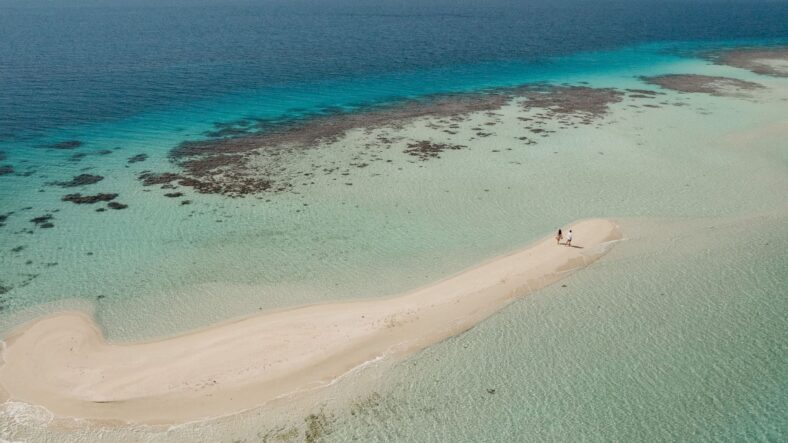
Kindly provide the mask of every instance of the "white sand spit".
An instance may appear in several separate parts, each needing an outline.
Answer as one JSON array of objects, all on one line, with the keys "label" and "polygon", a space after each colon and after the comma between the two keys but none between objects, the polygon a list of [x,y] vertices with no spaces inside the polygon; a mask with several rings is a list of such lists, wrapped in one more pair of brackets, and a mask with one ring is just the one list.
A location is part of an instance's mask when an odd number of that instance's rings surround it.
[{"label": "white sand spit", "polygon": [[175,423],[225,415],[262,405],[276,398],[326,385],[366,361],[386,356],[403,356],[469,329],[513,299],[553,283],[575,270],[585,267],[604,254],[612,242],[621,238],[618,226],[610,220],[594,219],[573,224],[575,247],[557,246],[552,236],[525,249],[491,261],[415,291],[391,298],[313,305],[265,313],[212,326],[177,336],[149,342],[120,344],[108,343],[92,318],[81,312],[62,312],[40,318],[18,328],[6,337],[0,365],[0,398],[44,406],[57,416],[109,421],[158,424]]}]

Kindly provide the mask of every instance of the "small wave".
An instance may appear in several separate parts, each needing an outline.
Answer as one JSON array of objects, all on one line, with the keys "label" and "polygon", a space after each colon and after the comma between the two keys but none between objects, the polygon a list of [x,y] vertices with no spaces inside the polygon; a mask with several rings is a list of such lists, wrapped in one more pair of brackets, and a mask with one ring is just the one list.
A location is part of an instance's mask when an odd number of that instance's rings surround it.
[{"label": "small wave", "polygon": [[41,428],[48,425],[54,418],[54,414],[44,407],[16,401],[8,401],[0,405],[0,443],[13,442],[13,436],[23,429],[32,429]]}]

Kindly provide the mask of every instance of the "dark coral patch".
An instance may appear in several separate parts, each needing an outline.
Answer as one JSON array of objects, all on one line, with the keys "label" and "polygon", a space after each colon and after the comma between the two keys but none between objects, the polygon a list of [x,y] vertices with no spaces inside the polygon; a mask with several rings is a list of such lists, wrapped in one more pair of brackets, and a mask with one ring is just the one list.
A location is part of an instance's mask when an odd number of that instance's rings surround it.
[{"label": "dark coral patch", "polygon": [[715,76],[709,76],[693,74],[668,74],[659,76],[647,77],[641,77],[642,80],[651,84],[657,85],[663,88],[686,93],[704,93],[716,96],[749,97],[751,91],[759,90],[765,87],[757,83],[732,78]]},{"label": "dark coral patch", "polygon": [[107,207],[111,209],[118,210],[124,209],[128,207],[128,205],[113,201],[112,201],[107,204]]},{"label": "dark coral patch", "polygon": [[664,93],[646,89],[625,89],[626,92],[633,94],[649,96],[663,95]]},{"label": "dark coral patch", "polygon": [[148,155],[146,154],[138,154],[131,157],[127,160],[127,163],[131,164],[145,161],[148,157]]},{"label": "dark coral patch", "polygon": [[62,187],[73,187],[89,185],[99,182],[105,178],[103,176],[87,174],[81,174],[74,177],[70,181],[53,182],[52,184]]},{"label": "dark coral patch", "polygon": [[[610,104],[623,100],[624,92],[613,89],[601,89],[578,86],[525,85],[517,87],[493,89],[474,93],[445,94],[381,105],[361,107],[351,111],[344,109],[327,109],[321,113],[295,119],[263,120],[246,119],[241,121],[215,124],[215,130],[208,133],[209,139],[185,141],[170,151],[169,159],[176,169],[172,172],[158,173],[147,171],[138,177],[144,185],[179,185],[193,188],[198,192],[237,196],[265,192],[285,192],[298,186],[315,183],[302,178],[318,170],[313,164],[312,171],[296,170],[291,159],[306,150],[315,149],[338,140],[352,130],[361,130],[369,136],[376,129],[401,129],[415,119],[427,117],[436,119],[430,126],[453,134],[470,113],[485,112],[488,117],[498,117],[495,112],[515,99],[523,99],[520,103],[524,108],[545,110],[533,118],[535,125],[557,116],[563,124],[575,123],[588,124],[607,113]],[[442,151],[463,148],[457,145],[417,141],[408,146],[405,152],[422,160],[437,158]],[[398,140],[382,132],[368,151],[387,149]],[[381,159],[374,154],[365,153],[352,159],[350,166],[361,168]],[[494,135],[477,129],[479,138]],[[324,170],[342,170],[342,164]],[[490,126],[497,124],[496,120],[484,124]],[[542,130],[544,137],[549,132]]]},{"label": "dark coral patch", "polygon": [[13,166],[9,165],[3,165],[1,166],[0,167],[0,176],[14,173],[14,169]]},{"label": "dark coral patch", "polygon": [[542,119],[567,116],[580,119],[582,123],[589,124],[593,120],[601,117],[607,114],[610,105],[622,101],[624,95],[621,91],[610,88],[594,88],[583,86],[543,86],[526,89],[523,94],[527,99],[521,104],[525,109],[538,108],[546,109],[547,114],[542,116]]},{"label": "dark coral patch", "polygon": [[[349,130],[360,128],[368,130],[389,125],[400,127],[404,123],[415,118],[427,116],[446,117],[454,120],[471,112],[498,109],[511,99],[507,94],[495,91],[490,92],[436,96],[421,100],[408,100],[393,105],[373,106],[354,112],[338,109],[326,109],[323,113],[301,119],[266,121],[259,120],[253,125],[248,121],[214,125],[220,133],[208,134],[223,137],[216,139],[183,142],[170,152],[170,160],[181,169],[180,173],[148,174],[140,177],[144,184],[153,184],[161,180],[176,181],[183,186],[189,186],[202,193],[217,193],[232,196],[239,196],[267,191],[282,192],[292,188],[299,173],[291,170],[287,157],[301,150],[317,148],[321,143],[336,141]],[[244,132],[239,135],[229,135],[237,132]]]},{"label": "dark coral patch", "polygon": [[88,155],[87,154],[82,152],[77,152],[79,153],[75,153],[69,157],[69,161],[74,162],[79,162],[84,158]]},{"label": "dark coral patch", "polygon": [[706,54],[707,58],[718,64],[731,66],[749,70],[757,74],[779,77],[788,77],[788,47],[784,47],[762,48],[738,48],[734,50],[727,50]]},{"label": "dark coral patch", "polygon": [[147,171],[140,173],[138,179],[146,186],[161,184],[167,184],[177,180],[184,179],[181,175],[173,173],[154,173]]},{"label": "dark coral patch", "polygon": [[459,150],[467,147],[466,146],[460,145],[453,145],[440,143],[436,143],[428,141],[420,141],[413,143],[409,143],[404,151],[406,154],[417,157],[423,161],[435,158],[439,158],[441,153],[447,150]]},{"label": "dark coral patch", "polygon": [[40,145],[40,147],[52,149],[64,150],[68,150],[77,148],[83,145],[83,142],[76,140],[69,140],[50,144],[44,145]]},{"label": "dark coral patch", "polygon": [[52,214],[47,214],[42,216],[36,217],[30,220],[30,222],[34,223],[37,227],[42,228],[51,228],[55,226],[50,222],[53,218]]},{"label": "dark coral patch", "polygon": [[63,197],[62,196],[62,201],[68,201],[77,204],[93,204],[98,202],[115,200],[114,199],[119,195],[115,193],[101,193],[93,195],[83,195],[79,193],[74,194],[69,194]]}]

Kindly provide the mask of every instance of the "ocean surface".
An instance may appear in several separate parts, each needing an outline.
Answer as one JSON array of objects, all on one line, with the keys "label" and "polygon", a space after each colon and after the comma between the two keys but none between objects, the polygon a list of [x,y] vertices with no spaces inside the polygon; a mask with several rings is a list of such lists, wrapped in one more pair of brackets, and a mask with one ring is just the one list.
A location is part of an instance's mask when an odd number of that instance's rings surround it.
[{"label": "ocean surface", "polygon": [[[320,430],[312,441],[781,441],[788,439],[788,147],[788,80],[710,63],[702,54],[723,48],[788,45],[788,1],[471,1],[181,2],[164,8],[143,2],[0,2],[0,275],[0,331],[7,332],[24,321],[65,307],[93,311],[110,340],[136,340],[169,335],[261,310],[326,301],[390,295],[418,287],[549,235],[557,227],[588,216],[619,219],[627,239],[597,264],[560,284],[518,301],[470,331],[397,363],[374,365],[337,383],[316,406],[261,411],[168,429],[137,427],[113,429],[74,424],[68,431],[43,427],[51,418],[39,408],[9,402],[0,409],[0,438],[12,441],[120,440],[247,441],[304,440],[303,428]],[[543,84],[659,91],[659,103],[647,106],[629,96],[589,127],[546,122],[547,133],[527,139],[518,123],[534,116],[512,106],[456,124],[422,119],[375,134],[356,129],[315,149],[285,153],[276,164],[294,185],[283,192],[264,190],[239,197],[179,187],[145,186],[142,173],[179,171],[171,151],[183,143],[245,133],[252,121],[264,130],[364,113],[410,100],[429,100],[526,84]],[[640,77],[675,73],[727,76],[757,83],[769,91],[745,98],[661,91]],[[465,147],[423,162],[405,153],[396,140],[434,139],[437,134]],[[111,193],[117,206],[61,200],[74,194]],[[396,141],[378,153],[376,143],[389,138]]]}]

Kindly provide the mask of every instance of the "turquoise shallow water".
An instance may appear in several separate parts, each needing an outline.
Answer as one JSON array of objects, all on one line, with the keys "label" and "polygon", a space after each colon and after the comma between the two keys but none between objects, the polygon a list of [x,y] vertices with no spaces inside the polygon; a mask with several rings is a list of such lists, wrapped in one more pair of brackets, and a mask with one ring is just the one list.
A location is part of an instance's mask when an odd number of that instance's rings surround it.
[{"label": "turquoise shallow water", "polygon": [[[119,120],[52,130],[45,137],[2,142],[17,172],[36,171],[29,176],[0,176],[3,212],[13,211],[0,232],[2,284],[10,289],[4,294],[0,328],[6,331],[27,318],[69,305],[94,311],[111,340],[136,339],[170,334],[263,309],[323,301],[388,295],[422,285],[547,235],[556,227],[587,216],[619,218],[627,237],[610,255],[584,272],[512,305],[470,331],[398,363],[375,365],[327,390],[315,406],[255,411],[232,418],[170,429],[97,429],[77,422],[66,432],[41,426],[47,415],[18,404],[3,407],[0,436],[12,440],[260,440],[277,435],[300,441],[311,422],[327,441],[475,441],[538,440],[783,441],[788,427],[786,263],[787,229],[786,81],[664,52],[668,48],[697,49],[698,44],[653,44],[555,59],[543,65],[508,63],[440,69],[289,89],[288,96],[264,90],[155,110]],[[167,151],[181,141],[198,137],[214,123],[249,116],[299,115],[331,105],[371,104],[387,97],[475,89],[541,80],[590,84],[595,87],[648,88],[636,76],[675,72],[726,75],[762,83],[769,89],[748,99],[667,92],[659,109],[626,98],[596,125],[561,130],[527,147],[516,138],[526,133],[516,118],[528,113],[509,105],[493,116],[475,115],[448,140],[467,141],[471,148],[442,154],[441,158],[420,164],[397,149],[380,154],[390,161],[351,171],[346,179],[318,178],[316,186],[292,193],[235,199],[191,193],[174,201],[162,189],[142,187],[135,177],[140,171],[168,166]],[[105,180],[75,192],[116,192],[129,209],[96,213],[93,207],[60,202],[67,190],[45,185],[83,172],[101,174]],[[370,142],[360,130],[326,146],[288,159],[293,166],[349,164]],[[77,137],[86,144],[77,151],[41,153],[30,145]],[[437,136],[422,120],[385,132],[417,139]],[[32,230],[29,218],[51,212],[55,228]],[[470,142],[470,127],[490,122],[493,135]],[[146,162],[127,164],[127,158],[140,152],[150,155]],[[78,162],[68,161],[74,152],[89,154]]]},{"label": "turquoise shallow water", "polygon": [[[141,187],[136,177],[142,171],[172,169],[166,154],[181,141],[198,138],[215,123],[251,116],[271,118],[318,110],[330,103],[349,106],[380,101],[396,93],[400,96],[516,85],[535,81],[588,82],[600,87],[644,87],[635,76],[701,69],[725,74],[726,69],[708,66],[674,54],[698,49],[699,43],[649,45],[557,58],[541,64],[507,63],[441,69],[290,88],[287,93],[266,90],[151,112],[124,120],[56,130],[44,138],[4,143],[2,147],[19,174],[3,176],[0,190],[4,211],[12,212],[0,234],[2,250],[23,249],[3,255],[1,284],[11,289],[3,300],[4,315],[0,315],[0,326],[19,323],[14,313],[74,299],[98,300],[97,315],[114,319],[106,324],[110,336],[127,337],[165,334],[261,308],[323,300],[394,293],[473,263],[477,260],[531,240],[529,229],[544,229],[567,221],[567,212],[558,211],[538,195],[552,194],[549,169],[530,171],[526,178],[516,166],[552,154],[547,145],[528,150],[519,145],[500,162],[483,151],[456,155],[461,169],[477,163],[466,180],[444,162],[414,166],[407,155],[390,155],[391,168],[353,171],[354,189],[332,183],[291,194],[262,196],[258,199],[231,200],[182,191],[193,204],[185,206],[153,189]],[[677,211],[672,199],[659,204],[654,198],[642,199],[634,190],[615,203],[598,198],[601,192],[577,195],[570,218],[596,214],[600,204],[615,215],[693,215],[696,192]],[[640,174],[652,174],[653,168],[607,171],[596,151],[590,151],[594,160],[573,176],[590,187],[625,188]],[[265,297],[250,293],[206,314],[192,299],[196,293],[205,302],[226,283],[268,286]],[[131,206],[127,210],[95,213],[92,206],[60,202],[61,196],[70,193],[119,192],[118,201]],[[287,160],[294,164],[350,164],[359,147],[334,146],[327,152],[313,152]],[[640,137],[639,143],[660,143],[674,136],[662,127],[650,128],[645,123],[622,137]],[[104,176],[97,185],[63,189],[46,184],[84,173]],[[77,138],[86,144],[75,151],[39,150],[30,146]],[[727,123],[740,126],[759,119],[757,112],[742,120],[739,110],[719,110]],[[666,162],[642,149],[622,152],[628,156],[623,162]],[[493,219],[507,226],[481,238],[466,234]],[[55,229],[33,229],[29,219],[52,212]],[[558,146],[573,145],[585,135],[572,132],[551,139]],[[594,135],[599,143],[619,144],[622,138],[614,134]],[[148,154],[146,161],[128,164],[131,155]],[[147,302],[163,295],[170,301],[161,306]],[[718,130],[712,127],[696,135],[701,140]],[[448,251],[455,261],[435,264]],[[678,181],[692,171],[687,169],[674,173]],[[190,315],[157,315],[155,309]],[[529,199],[521,198],[523,188],[534,190]],[[686,111],[686,118],[701,119],[696,112]],[[80,161],[71,161],[75,153],[87,154]],[[135,327],[152,321],[157,327]],[[415,191],[427,182],[429,189]],[[682,148],[675,154],[688,155]]]},{"label": "turquoise shallow water", "polygon": [[717,441],[722,440],[780,441],[786,438],[785,322],[786,240],[769,229],[785,221],[782,216],[691,222],[686,220],[624,221],[629,237],[604,260],[565,282],[523,300],[466,334],[431,348],[385,375],[392,385],[375,395],[363,412],[340,416],[333,441],[386,441],[392,434],[402,441],[489,441],[522,440],[556,441],[579,440]]},{"label": "turquoise shallow water", "polygon": [[[689,59],[659,69],[735,76],[768,85],[770,91],[754,100],[669,93],[665,100],[684,102],[682,107],[632,108],[627,100],[614,106],[602,125],[562,130],[525,149],[517,149],[516,109],[504,108],[489,140],[425,164],[412,163],[392,152],[402,170],[374,164],[365,176],[353,175],[354,187],[325,182],[310,193],[270,200],[224,200],[210,196],[192,217],[172,211],[165,198],[154,199],[142,191],[126,194],[125,203],[147,209],[118,218],[115,226],[70,224],[66,208],[57,214],[57,225],[79,236],[90,226],[91,239],[78,242],[48,238],[40,245],[81,257],[70,277],[59,281],[62,292],[80,295],[83,288],[98,288],[107,295],[94,305],[99,319],[113,338],[156,336],[264,307],[393,293],[423,284],[539,238],[567,220],[597,215],[618,218],[627,237],[602,261],[562,282],[513,304],[465,334],[436,345],[404,361],[374,365],[324,391],[313,404],[252,411],[239,416],[169,429],[144,428],[106,429],[78,425],[68,431],[40,427],[47,414],[16,404],[3,409],[3,438],[27,440],[271,441],[276,438],[300,442],[312,431],[323,441],[495,441],[516,440],[783,441],[788,420],[786,357],[788,276],[785,192],[787,187],[784,107],[788,92],[784,81]],[[355,155],[364,138],[356,133],[326,151],[316,151],[295,162],[338,161]],[[97,258],[92,269],[85,269],[82,252],[101,252],[108,245],[126,245]],[[599,80],[626,86],[639,84],[628,75]],[[428,129],[420,122],[402,129],[407,134],[424,134]],[[136,187],[136,182],[118,177],[118,186]],[[128,269],[137,254],[148,259]],[[482,116],[461,125],[471,126],[489,118]],[[143,238],[154,227],[161,237]],[[78,206],[70,216],[85,217]],[[330,226],[324,221],[336,218],[343,222]]]}]

